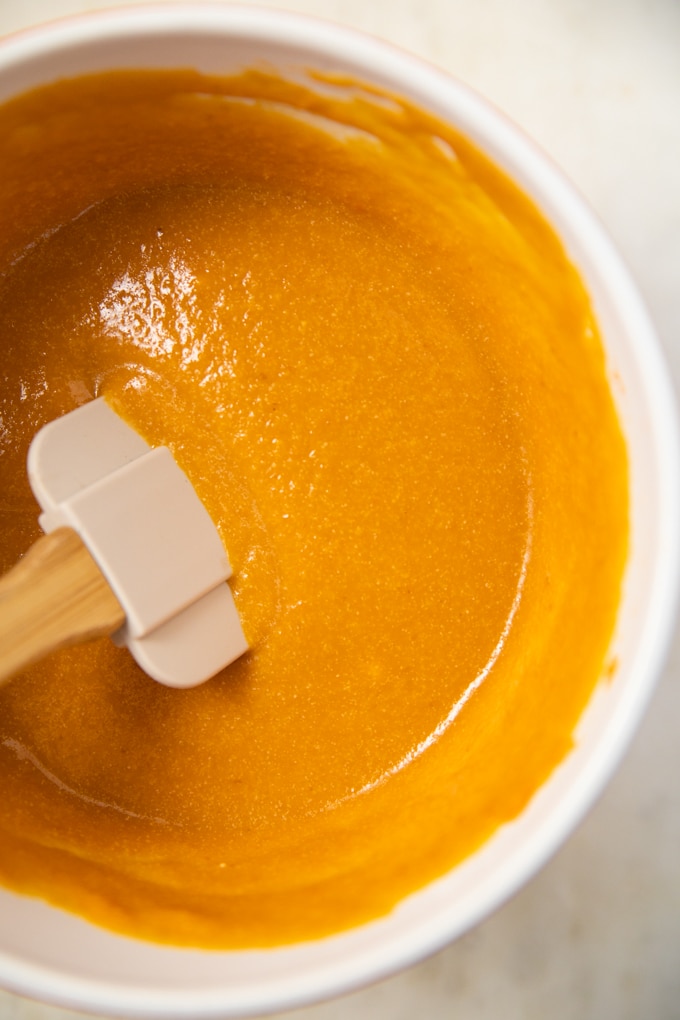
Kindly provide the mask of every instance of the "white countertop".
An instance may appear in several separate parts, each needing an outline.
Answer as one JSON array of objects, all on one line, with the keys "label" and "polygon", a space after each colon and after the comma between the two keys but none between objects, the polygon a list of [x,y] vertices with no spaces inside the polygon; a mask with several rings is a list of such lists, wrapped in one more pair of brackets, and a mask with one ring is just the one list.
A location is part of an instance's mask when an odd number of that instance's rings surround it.
[{"label": "white countertop", "polygon": [[[378,985],[333,1002],[286,1014],[289,1020],[457,1020],[678,1020],[680,1014],[680,653],[680,635],[649,712],[623,764],[600,801],[568,843],[525,889],[476,929],[428,961]],[[677,382],[680,378],[680,2],[675,0],[270,0],[270,5],[333,19],[385,38],[428,59],[458,76],[506,111],[556,159],[595,208],[622,251],[650,307]],[[0,0],[0,34],[73,12],[115,6],[105,0]],[[0,992],[0,1020],[65,1020],[76,1015]]]}]

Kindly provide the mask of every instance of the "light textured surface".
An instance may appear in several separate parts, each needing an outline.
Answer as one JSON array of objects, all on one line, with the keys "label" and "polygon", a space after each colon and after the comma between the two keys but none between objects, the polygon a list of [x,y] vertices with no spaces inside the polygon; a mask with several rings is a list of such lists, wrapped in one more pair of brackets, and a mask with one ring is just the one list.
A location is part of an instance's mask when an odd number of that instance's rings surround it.
[{"label": "light textured surface", "polygon": [[[677,1020],[680,1016],[680,777],[680,636],[654,701],[626,759],[604,796],[569,842],[532,883],[474,931],[428,961],[374,987],[333,1002],[286,1014],[289,1020],[411,1020],[499,1020]],[[675,0],[289,0],[272,5],[329,18],[393,41],[454,73],[506,111],[555,158],[593,205],[624,254],[650,306],[677,381],[680,375],[680,4]],[[56,0],[0,0],[0,34],[66,14],[115,4]],[[72,1014],[0,993],[0,1020],[64,1020]]]}]

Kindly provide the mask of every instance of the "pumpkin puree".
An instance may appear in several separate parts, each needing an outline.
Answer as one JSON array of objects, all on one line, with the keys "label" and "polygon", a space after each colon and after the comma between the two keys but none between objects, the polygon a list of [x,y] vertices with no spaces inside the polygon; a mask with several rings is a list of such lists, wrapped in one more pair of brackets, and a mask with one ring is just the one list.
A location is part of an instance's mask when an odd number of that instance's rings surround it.
[{"label": "pumpkin puree", "polygon": [[627,460],[591,307],[579,277],[537,209],[463,137],[407,104],[352,82],[325,78],[290,84],[257,71],[223,80],[187,72],[117,72],[56,83],[0,107],[0,334],[3,354],[0,387],[0,567],[7,570],[38,535],[37,510],[26,480],[27,445],[41,424],[101,394],[152,444],[169,444],[214,518],[235,569],[234,592],[252,651],[218,677],[192,691],[167,690],[144,675],[125,651],[104,640],[55,655],[0,690],[0,882],[118,931],[161,942],[217,948],[267,946],[323,936],[377,917],[460,861],[521,810],[572,745],[572,732],[603,668],[614,625],[627,549]]}]

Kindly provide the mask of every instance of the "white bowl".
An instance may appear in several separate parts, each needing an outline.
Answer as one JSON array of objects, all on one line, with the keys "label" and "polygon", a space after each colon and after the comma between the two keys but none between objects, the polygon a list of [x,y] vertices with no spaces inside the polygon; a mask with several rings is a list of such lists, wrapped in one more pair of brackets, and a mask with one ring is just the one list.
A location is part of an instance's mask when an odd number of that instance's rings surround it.
[{"label": "white bowl", "polygon": [[0,100],[61,77],[121,67],[194,67],[203,72],[230,73],[264,61],[283,72],[311,67],[347,73],[402,95],[467,134],[531,196],[555,228],[589,288],[604,339],[612,387],[628,444],[631,473],[632,545],[613,649],[620,665],[613,681],[598,687],[578,727],[576,747],[516,821],[500,830],[481,850],[443,878],[408,898],[391,915],[355,930],[316,942],[266,951],[205,952],[156,946],[111,934],[41,902],[0,891],[0,985],[35,998],[96,1013],[141,1017],[235,1017],[281,1010],[348,991],[418,960],[468,929],[509,896],[543,864],[590,806],[616,765],[640,717],[663,663],[673,630],[678,582],[680,517],[678,430],[669,377],[655,336],[632,280],[599,224],[555,167],[498,112],[450,77],[385,44],[338,27],[298,16],[254,8],[188,4],[181,6],[124,9],[66,20],[0,42]]}]

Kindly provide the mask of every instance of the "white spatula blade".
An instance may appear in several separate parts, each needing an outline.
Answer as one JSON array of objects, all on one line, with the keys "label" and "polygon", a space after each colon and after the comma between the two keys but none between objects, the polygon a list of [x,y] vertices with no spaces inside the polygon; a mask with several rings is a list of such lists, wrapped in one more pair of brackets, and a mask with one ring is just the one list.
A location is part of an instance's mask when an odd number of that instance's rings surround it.
[{"label": "white spatula blade", "polygon": [[145,637],[128,639],[125,643],[136,660],[149,676],[167,686],[183,688],[196,686],[196,675],[207,678],[212,677],[248,650],[248,644],[243,633],[231,590],[227,583],[222,583],[199,600]]},{"label": "white spatula blade", "polygon": [[230,589],[225,583],[231,572],[228,557],[214,525],[190,483],[166,447],[152,448],[116,415],[101,398],[45,426],[34,439],[28,457],[29,481],[43,511],[39,521],[46,533],[66,524],[79,534],[125,611],[126,623],[116,637],[127,646],[141,667],[154,678],[170,686],[189,687],[210,678],[248,649]]},{"label": "white spatula blade", "polygon": [[108,406],[102,397],[80,407],[43,427],[32,440],[28,456],[28,476],[33,491],[43,511],[48,512],[70,497],[148,452],[152,448]]}]

